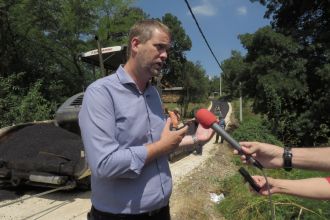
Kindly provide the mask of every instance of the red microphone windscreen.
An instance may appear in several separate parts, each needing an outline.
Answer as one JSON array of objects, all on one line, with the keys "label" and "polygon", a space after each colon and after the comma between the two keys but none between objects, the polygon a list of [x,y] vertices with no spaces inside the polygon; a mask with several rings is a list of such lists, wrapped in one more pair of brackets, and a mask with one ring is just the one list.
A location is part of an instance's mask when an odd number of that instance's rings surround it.
[{"label": "red microphone windscreen", "polygon": [[195,116],[196,120],[205,128],[207,128],[207,129],[211,127],[213,123],[217,122],[217,119],[215,115],[206,109],[200,109],[196,112]]}]

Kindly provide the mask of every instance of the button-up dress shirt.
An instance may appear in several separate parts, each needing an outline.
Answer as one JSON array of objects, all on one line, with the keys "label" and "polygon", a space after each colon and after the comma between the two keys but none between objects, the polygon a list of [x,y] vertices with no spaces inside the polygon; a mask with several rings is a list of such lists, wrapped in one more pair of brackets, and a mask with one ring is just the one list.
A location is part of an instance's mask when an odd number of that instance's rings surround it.
[{"label": "button-up dress shirt", "polygon": [[91,179],[91,185],[92,191],[91,198],[93,206],[97,209],[104,212],[134,214],[151,211],[167,205],[172,189],[172,180],[166,154],[145,165],[147,154],[146,145],[159,140],[165,123],[161,100],[155,87],[148,85],[144,92],[140,92],[131,77],[125,72],[124,68],[120,66],[115,74],[100,79],[90,85],[85,92],[82,107],[79,114],[79,124],[89,166],[92,172]]}]

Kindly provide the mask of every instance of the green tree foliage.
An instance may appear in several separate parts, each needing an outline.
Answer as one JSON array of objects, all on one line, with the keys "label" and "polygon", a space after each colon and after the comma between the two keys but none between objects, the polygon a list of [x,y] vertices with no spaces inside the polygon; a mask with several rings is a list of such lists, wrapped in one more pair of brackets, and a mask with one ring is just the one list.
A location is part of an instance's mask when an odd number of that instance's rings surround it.
[{"label": "green tree foliage", "polygon": [[162,79],[162,84],[166,86],[164,87],[182,86],[184,87],[185,94],[184,101],[184,116],[187,116],[188,107],[189,103],[194,102],[202,102],[206,100],[208,95],[209,88],[208,79],[206,75],[205,71],[199,63],[194,63],[186,59],[185,52],[191,50],[192,43],[189,37],[186,33],[177,17],[167,13],[162,18],[162,22],[168,26],[171,30],[172,34],[172,46],[169,52],[169,56],[167,62],[167,70],[164,75]]},{"label": "green tree foliage", "polygon": [[[112,1],[106,0],[100,0],[98,3],[98,13],[100,18],[98,28],[96,33],[100,39],[101,45],[126,45],[128,38],[128,34],[130,27],[132,27],[135,22],[148,18],[148,16],[142,9],[133,7],[127,7],[134,1],[130,0],[123,1],[121,0]],[[94,48],[96,45],[94,43]]]},{"label": "green tree foliage", "polygon": [[42,85],[42,81],[38,81],[33,85],[25,91],[21,88],[15,85],[24,77],[24,73],[20,73],[16,75],[12,75],[6,78],[4,77],[0,77],[0,93],[1,97],[7,97],[0,99],[0,127],[8,125],[12,123],[21,123],[29,121],[40,120],[48,120],[51,112],[55,107],[55,103],[51,103],[44,98],[40,91]]},{"label": "green tree foliage", "polygon": [[186,115],[188,108],[189,103],[192,102],[203,102],[207,100],[209,88],[209,82],[208,78],[205,73],[205,71],[198,62],[196,63],[190,62],[192,61],[188,61],[184,63],[183,68],[184,78],[183,83],[185,91],[184,102],[184,115]]},{"label": "green tree foliage", "polygon": [[268,9],[265,15],[267,18],[273,17],[272,27],[277,31],[287,36],[291,36],[302,47],[299,55],[308,61],[305,66],[307,75],[306,81],[309,89],[309,97],[311,101],[309,108],[310,113],[314,126],[312,133],[314,138],[313,142],[318,143],[327,142],[329,137],[330,117],[328,111],[330,104],[329,76],[330,74],[328,66],[330,62],[330,43],[329,39],[330,35],[330,2],[326,0],[311,1],[305,0],[300,1],[296,0],[287,1],[269,0],[262,0],[261,3],[265,5]]},{"label": "green tree foliage", "polygon": [[[129,4],[133,1],[113,1],[97,0],[87,1],[83,0],[67,1],[49,1],[24,0],[14,1],[0,0],[0,46],[1,50],[0,57],[0,76],[6,81],[2,83],[14,83],[6,85],[12,88],[1,92],[8,96],[1,96],[1,112],[16,111],[18,116],[25,107],[20,107],[15,109],[13,105],[23,102],[25,97],[32,96],[29,102],[37,102],[30,105],[36,105],[49,106],[40,116],[49,112],[48,119],[54,111],[53,103],[60,104],[68,97],[83,90],[91,81],[90,72],[87,67],[80,62],[77,55],[81,52],[96,48],[94,34],[106,33],[106,28],[111,27],[111,32],[128,31],[129,27],[137,20],[131,18],[146,17],[140,9],[130,9]],[[23,114],[19,117],[10,116],[3,118],[2,125],[14,123],[20,121],[31,120],[30,116]],[[119,39],[108,39],[104,39],[113,42],[119,42]],[[49,104],[44,105],[39,102],[43,99]],[[115,19],[117,25],[112,25]],[[41,99],[36,98],[42,94]],[[44,117],[36,117],[35,120]],[[8,106],[13,107],[8,110]]]},{"label": "green tree foliage", "polygon": [[15,119],[16,123],[22,123],[28,121],[33,121],[48,120],[51,112],[54,108],[55,107],[55,103],[51,103],[44,98],[40,91],[41,85],[42,85],[42,81],[37,81],[28,91],[26,95],[21,98],[20,103],[18,103],[8,113],[13,119]]},{"label": "green tree foliage", "polygon": [[232,51],[231,57],[223,62],[221,65],[221,67],[223,71],[223,82],[225,82],[223,87],[224,92],[230,97],[238,97],[239,95],[239,90],[238,90],[240,82],[245,80],[246,76],[248,76],[248,70],[247,65],[244,61],[244,57],[238,52],[236,51]]},{"label": "green tree foliage", "polygon": [[254,34],[240,35],[241,42],[248,52],[245,57],[233,56],[222,64],[227,88],[233,90],[232,94],[236,96],[238,92],[234,85],[241,80],[243,94],[254,99],[254,110],[266,115],[273,126],[273,130],[285,144],[294,145],[316,145],[328,142],[330,128],[330,116],[328,112],[330,100],[329,79],[330,48],[328,39],[329,33],[329,17],[330,9],[328,1],[259,1],[268,7],[265,17],[273,16],[272,27],[261,28]]},{"label": "green tree foliage", "polygon": [[181,23],[176,16],[172,15],[168,13],[162,17],[162,22],[168,26],[171,30],[172,34],[172,46],[169,52],[169,56],[167,62],[168,71],[164,75],[162,81],[163,84],[169,86],[182,86],[184,78],[183,66],[186,61],[185,52],[190,50],[192,45],[191,41],[188,35],[186,35],[185,31],[181,25]]},{"label": "green tree foliage", "polygon": [[[102,47],[126,44],[129,28],[137,21],[149,17],[142,9],[130,6],[133,0],[93,0],[55,1],[20,0],[16,1],[0,0],[0,75],[4,87],[0,91],[2,95],[0,100],[1,126],[19,122],[40,119],[50,118],[58,106],[69,97],[84,90],[89,84],[101,75],[97,70],[95,75],[89,66],[79,61],[78,54],[98,47],[95,38],[96,34]],[[185,52],[191,49],[191,40],[186,34],[179,20],[171,14],[165,14],[161,20],[173,30],[173,46],[170,52],[168,64],[168,71],[163,78],[168,86],[184,86],[184,65],[186,61]],[[35,114],[28,114],[28,109],[35,105]],[[202,71],[200,66],[192,72]],[[197,89],[193,87],[192,94]],[[36,106],[40,106],[39,110]]]},{"label": "green tree foliage", "polygon": [[[275,130],[285,143],[298,144],[300,138],[304,136],[300,128],[305,127],[305,134],[309,133],[308,129],[311,129],[309,122],[310,115],[306,114],[306,107],[310,105],[308,86],[306,81],[307,75],[305,65],[307,61],[299,56],[300,48],[299,44],[295,43],[292,38],[283,35],[275,32],[270,27],[266,27],[259,30],[253,35],[248,34],[240,36],[242,42],[249,52],[246,56],[245,62],[249,65],[249,71],[245,71],[245,77],[243,77],[242,89],[243,93],[255,98],[254,107],[254,111],[266,114],[272,123]],[[299,122],[303,124],[297,124]]]}]

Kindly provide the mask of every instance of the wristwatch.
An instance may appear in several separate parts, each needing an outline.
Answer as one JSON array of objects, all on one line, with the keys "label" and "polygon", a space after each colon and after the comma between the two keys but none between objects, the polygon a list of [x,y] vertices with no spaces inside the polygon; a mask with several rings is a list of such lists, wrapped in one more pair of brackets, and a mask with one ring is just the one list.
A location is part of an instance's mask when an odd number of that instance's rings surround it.
[{"label": "wristwatch", "polygon": [[293,156],[291,151],[291,147],[285,147],[284,150],[283,156],[284,166],[284,170],[289,171],[293,170],[292,169],[292,156]]}]

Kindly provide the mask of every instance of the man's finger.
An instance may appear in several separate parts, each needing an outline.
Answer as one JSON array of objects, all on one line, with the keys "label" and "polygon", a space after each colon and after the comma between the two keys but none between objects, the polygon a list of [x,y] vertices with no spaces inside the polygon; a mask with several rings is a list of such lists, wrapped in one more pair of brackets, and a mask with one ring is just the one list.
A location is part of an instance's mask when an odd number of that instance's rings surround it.
[{"label": "man's finger", "polygon": [[184,136],[187,132],[189,127],[186,125],[181,129],[180,129],[175,132],[179,132],[180,137],[181,136]]},{"label": "man's finger", "polygon": [[168,118],[165,125],[164,129],[169,130],[170,130],[171,123],[171,119],[169,118]]}]

